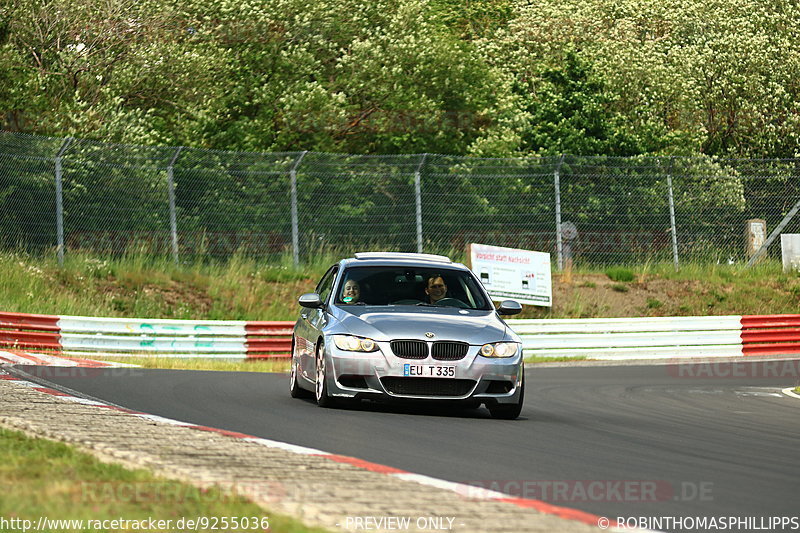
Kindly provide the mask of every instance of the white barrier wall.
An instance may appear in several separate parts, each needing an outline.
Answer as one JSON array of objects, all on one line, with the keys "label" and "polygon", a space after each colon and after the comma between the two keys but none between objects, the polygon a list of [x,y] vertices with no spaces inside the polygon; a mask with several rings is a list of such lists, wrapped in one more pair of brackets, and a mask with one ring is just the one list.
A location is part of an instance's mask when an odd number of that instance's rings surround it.
[{"label": "white barrier wall", "polygon": [[585,357],[593,359],[616,359],[734,356],[742,356],[741,316],[719,317],[656,317],[634,318],[570,319],[526,319],[506,320],[510,327],[522,338],[525,357]]},{"label": "white barrier wall", "polygon": [[[775,315],[703,317],[674,317],[507,320],[509,326],[522,337],[525,357],[583,357],[598,359],[666,358],[800,354],[800,315]],[[73,355],[160,353],[174,357],[262,358],[289,357],[293,323],[285,321],[203,321],[61,316],[0,312],[0,347],[12,349],[57,352]]]}]

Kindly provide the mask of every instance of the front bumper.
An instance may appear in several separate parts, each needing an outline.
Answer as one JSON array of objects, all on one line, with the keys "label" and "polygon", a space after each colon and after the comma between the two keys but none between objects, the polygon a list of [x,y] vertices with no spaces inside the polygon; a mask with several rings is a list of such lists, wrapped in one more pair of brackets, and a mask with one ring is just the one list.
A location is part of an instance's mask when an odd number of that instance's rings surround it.
[{"label": "front bumper", "polygon": [[[470,346],[466,356],[459,360],[453,361],[436,360],[429,356],[425,359],[410,359],[398,357],[392,352],[389,342],[376,342],[380,350],[368,353],[346,351],[338,349],[332,341],[325,344],[328,373],[328,391],[332,396],[342,398],[387,400],[466,401],[479,402],[491,405],[517,403],[521,389],[519,385],[522,378],[522,353],[521,346],[516,356],[507,358],[487,358],[479,355],[480,346]],[[454,373],[453,377],[413,377],[408,374],[419,373],[417,368],[431,365],[454,368],[447,373]],[[412,370],[408,366],[419,367]]]}]

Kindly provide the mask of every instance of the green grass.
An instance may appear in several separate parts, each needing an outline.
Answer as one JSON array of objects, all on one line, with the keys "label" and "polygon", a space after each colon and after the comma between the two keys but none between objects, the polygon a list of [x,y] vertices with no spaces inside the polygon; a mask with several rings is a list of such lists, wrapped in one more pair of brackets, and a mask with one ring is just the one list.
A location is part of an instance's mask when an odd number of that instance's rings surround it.
[{"label": "green grass", "polygon": [[0,311],[90,316],[236,320],[290,319],[296,315],[298,294],[312,290],[319,278],[336,258],[323,258],[311,265],[295,268],[290,257],[285,256],[270,262],[259,261],[237,256],[226,262],[201,262],[177,265],[167,259],[133,255],[116,258],[102,258],[76,252],[67,255],[62,269],[53,257],[39,257],[3,252],[0,256]]},{"label": "green grass", "polygon": [[660,308],[664,305],[663,304],[660,300],[653,298],[648,298],[647,301],[647,307],[651,309],[656,309]]},{"label": "green grass", "polygon": [[605,270],[605,274],[613,281],[620,282],[630,282],[634,281],[635,277],[634,271],[626,267],[612,267]]},{"label": "green grass", "polygon": [[[132,470],[113,464],[104,463],[65,444],[27,436],[19,432],[0,428],[0,489],[3,495],[0,499],[0,517],[32,520],[35,525],[40,517],[68,520],[110,520],[121,518],[128,520],[144,520],[151,518],[173,521],[173,527],[162,531],[179,531],[175,523],[182,517],[268,517],[271,532],[298,533],[323,533],[323,529],[309,528],[296,520],[269,512],[241,497],[216,488],[206,490],[168,479],[157,477],[145,470]],[[44,531],[79,531],[73,528],[62,526]],[[120,531],[123,529],[105,528],[101,531]],[[245,529],[228,529],[228,531],[242,531]]]},{"label": "green grass", "polygon": [[[686,316],[768,314],[795,314],[800,307],[800,272],[783,273],[780,261],[768,260],[748,269],[744,264],[683,263],[677,273],[672,263],[648,263],[611,268],[596,269],[588,265],[578,265],[572,272],[573,284],[564,284],[557,272],[553,272],[553,308],[525,307],[519,318],[581,318],[655,316]],[[611,278],[632,280],[632,282],[615,281]]]},{"label": "green grass", "polygon": [[[294,320],[298,314],[297,296],[312,291],[325,270],[343,256],[331,251],[314,255],[314,261],[295,268],[290,253],[266,261],[236,255],[228,261],[197,261],[176,265],[169,259],[133,253],[120,257],[102,257],[79,252],[67,253],[63,268],[59,268],[53,254],[42,257],[0,251],[0,311],[89,316],[226,320]],[[684,263],[677,273],[671,262],[611,267],[576,264],[572,272],[573,284],[565,284],[557,272],[553,272],[554,299],[552,308],[526,306],[519,318],[584,318],[626,316],[651,316],[795,313],[800,306],[800,273],[782,273],[780,262],[770,259],[748,270],[743,265]],[[465,261],[463,250],[444,251],[456,261]],[[618,293],[615,300],[606,296],[609,291]]]}]

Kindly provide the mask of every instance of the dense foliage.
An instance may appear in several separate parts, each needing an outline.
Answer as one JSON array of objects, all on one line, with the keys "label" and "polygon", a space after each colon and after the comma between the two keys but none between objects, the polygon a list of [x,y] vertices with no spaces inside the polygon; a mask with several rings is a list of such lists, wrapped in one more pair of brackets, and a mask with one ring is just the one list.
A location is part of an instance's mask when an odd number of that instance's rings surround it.
[{"label": "dense foliage", "polygon": [[531,3],[518,0],[380,0],[368,3],[351,0],[165,0],[0,0],[0,108],[3,129],[59,136],[66,135],[137,144],[164,144],[253,151],[309,150],[360,153],[437,153],[490,156],[568,153],[585,155],[696,154],[789,158],[800,153],[800,9],[795,0],[666,0],[540,0]]}]

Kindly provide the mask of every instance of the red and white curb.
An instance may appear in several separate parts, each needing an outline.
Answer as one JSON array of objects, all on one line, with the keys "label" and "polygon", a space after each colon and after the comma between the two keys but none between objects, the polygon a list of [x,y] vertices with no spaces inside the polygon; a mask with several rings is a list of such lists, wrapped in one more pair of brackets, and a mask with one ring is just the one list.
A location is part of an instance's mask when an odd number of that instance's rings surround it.
[{"label": "red and white curb", "polygon": [[109,368],[136,367],[139,365],[133,365],[124,363],[96,361],[94,360],[38,353],[30,353],[17,350],[0,350],[0,364],[4,363],[22,365],[31,365],[61,367],[98,368]]},{"label": "red and white curb", "polygon": [[[201,431],[211,432],[248,442],[297,454],[324,458],[339,463],[343,463],[372,472],[386,475],[399,479],[453,492],[467,499],[501,502],[528,509],[533,509],[543,514],[556,516],[566,520],[576,521],[596,527],[604,517],[575,509],[550,504],[540,500],[514,497],[506,494],[465,484],[443,480],[375,463],[352,457],[334,454],[320,450],[253,436],[242,433],[188,423],[112,405],[99,401],[82,398],[15,377],[0,369],[0,380],[12,382],[19,385],[29,387],[33,390],[79,404],[110,409],[143,419]],[[627,532],[644,532],[649,530],[612,527],[602,529],[616,533]]]}]

